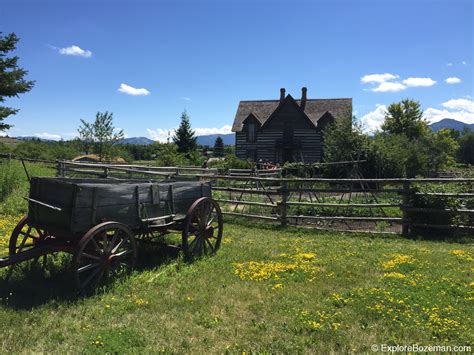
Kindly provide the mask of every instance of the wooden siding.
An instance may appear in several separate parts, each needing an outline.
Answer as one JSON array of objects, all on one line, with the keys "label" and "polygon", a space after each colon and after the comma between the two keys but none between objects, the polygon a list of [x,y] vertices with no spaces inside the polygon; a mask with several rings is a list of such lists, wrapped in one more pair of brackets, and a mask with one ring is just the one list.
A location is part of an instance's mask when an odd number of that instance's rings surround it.
[{"label": "wooden siding", "polygon": [[[283,153],[284,148],[281,146],[294,146],[292,160],[307,163],[313,163],[322,159],[322,146],[321,131],[314,126],[301,112],[295,105],[288,103],[282,107],[258,130],[255,143],[248,143],[245,125],[241,132],[236,132],[236,155],[240,158],[245,159],[254,155],[256,160],[260,159],[283,163],[285,153]],[[291,122],[293,133],[292,140],[286,141],[283,139],[285,126],[285,122]]]}]

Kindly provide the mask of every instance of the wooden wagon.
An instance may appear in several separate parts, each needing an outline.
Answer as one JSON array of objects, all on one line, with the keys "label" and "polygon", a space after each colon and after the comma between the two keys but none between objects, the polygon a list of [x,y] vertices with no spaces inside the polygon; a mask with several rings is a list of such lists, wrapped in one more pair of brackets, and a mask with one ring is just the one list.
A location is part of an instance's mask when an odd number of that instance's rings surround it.
[{"label": "wooden wagon", "polygon": [[219,249],[223,231],[223,220],[219,205],[211,197],[211,190],[209,184],[198,182],[149,182],[129,180],[86,179],[66,178],[31,178],[28,215],[21,220],[13,231],[9,243],[9,256],[0,260],[0,268],[59,252],[73,253],[73,270],[78,289],[85,294],[93,290],[104,280],[118,273],[132,269],[137,257],[137,243],[141,238],[165,234],[171,230],[178,231],[182,234],[180,247],[188,259],[214,253]]}]

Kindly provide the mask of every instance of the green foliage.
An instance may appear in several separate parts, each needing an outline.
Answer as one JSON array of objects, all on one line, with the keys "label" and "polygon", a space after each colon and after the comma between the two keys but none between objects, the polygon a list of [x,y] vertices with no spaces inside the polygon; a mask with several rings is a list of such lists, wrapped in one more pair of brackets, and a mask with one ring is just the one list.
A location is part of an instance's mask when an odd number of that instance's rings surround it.
[{"label": "green foliage", "polygon": [[176,131],[172,141],[177,145],[179,153],[188,153],[194,151],[197,147],[197,142],[196,144],[197,138],[194,132],[191,128],[189,116],[185,110],[181,116],[181,121],[180,125]]},{"label": "green foliage", "polygon": [[209,167],[212,168],[217,168],[222,173],[226,173],[231,169],[248,169],[252,168],[252,164],[253,163],[248,160],[242,160],[238,158],[233,154],[229,154],[225,156],[225,159],[216,161],[212,161],[209,163]]},{"label": "green foliage", "polygon": [[400,102],[393,103],[388,107],[384,122],[381,128],[383,132],[390,134],[403,134],[412,139],[420,138],[428,134],[429,130],[427,121],[423,119],[423,112],[420,107],[420,102],[409,99],[405,99]]},{"label": "green foliage", "polygon": [[[5,36],[2,36],[2,32],[0,32],[0,103],[4,102],[6,98],[16,97],[20,94],[30,91],[34,85],[34,81],[28,81],[23,78],[29,73],[18,66],[18,56],[6,57],[7,53],[16,50],[16,45],[19,39],[13,32]],[[3,123],[4,119],[11,115],[17,114],[18,110],[10,107],[0,106],[0,131],[4,131],[13,126]]]},{"label": "green foliage", "polygon": [[94,152],[98,155],[100,160],[109,159],[115,156],[117,150],[113,149],[113,145],[124,137],[123,130],[117,131],[113,124],[113,113],[107,111],[103,113],[97,112],[95,120],[93,123],[89,123],[81,119],[82,125],[77,129],[81,139],[87,147],[92,146]]},{"label": "green foliage", "polygon": [[[468,186],[460,184],[456,185],[452,184],[423,184],[413,189],[413,193],[410,199],[413,207],[424,208],[429,208],[439,210],[451,210],[453,211],[465,209],[474,209],[474,198],[461,198],[452,196],[426,195],[426,193],[462,193],[472,190],[472,184]],[[413,222],[422,224],[445,225],[474,225],[474,218],[472,215],[451,213],[418,213],[414,212],[410,216]],[[433,237],[436,236],[443,238],[454,235],[459,235],[463,232],[459,230],[437,230],[433,228],[415,227],[411,231],[417,235]],[[417,192],[423,192],[423,195],[417,194]]]},{"label": "green foliage", "polygon": [[[350,117],[332,124],[327,127],[323,132],[324,140],[324,162],[332,162],[349,161],[363,159],[367,153],[369,141],[367,135],[363,133],[360,125],[355,120],[354,116],[351,121]],[[352,165],[331,165],[324,168],[324,175],[331,177],[345,177],[350,176]]]},{"label": "green foliage", "polygon": [[77,142],[73,141],[45,142],[38,140],[31,140],[27,141],[24,141],[18,144],[13,151],[16,156],[25,158],[38,159],[50,160],[65,159],[69,160],[80,154],[80,150]]},{"label": "green foliage", "polygon": [[224,151],[224,146],[222,138],[219,136],[218,136],[215,141],[214,148],[213,152],[215,157],[223,157],[225,152]]},{"label": "green foliage", "polygon": [[416,140],[411,140],[404,135],[390,135],[381,133],[376,135],[371,142],[371,148],[368,155],[368,161],[366,168],[368,177],[388,178],[403,177],[414,177],[418,175],[424,175],[429,173],[429,157],[427,153],[427,146]]},{"label": "green foliage", "polygon": [[469,131],[465,133],[464,133],[460,139],[459,140],[459,146],[458,157],[460,161],[469,164],[474,165],[474,133],[473,131]]},{"label": "green foliage", "polygon": [[5,144],[1,142],[0,143],[0,154],[4,154],[9,153],[11,152],[10,148]]}]

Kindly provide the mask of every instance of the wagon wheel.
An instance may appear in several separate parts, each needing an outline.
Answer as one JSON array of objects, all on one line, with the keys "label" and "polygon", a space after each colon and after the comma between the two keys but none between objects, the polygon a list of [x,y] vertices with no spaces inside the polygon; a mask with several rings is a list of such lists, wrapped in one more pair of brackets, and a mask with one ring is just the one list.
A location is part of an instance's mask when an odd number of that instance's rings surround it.
[{"label": "wagon wheel", "polygon": [[80,292],[86,294],[93,292],[102,282],[112,276],[131,271],[134,265],[137,254],[137,249],[135,239],[133,234],[125,225],[115,222],[104,222],[92,228],[81,238],[74,256],[74,268],[76,283]]},{"label": "wagon wheel", "polygon": [[[22,218],[14,229],[10,237],[9,244],[9,254],[10,256],[32,249],[50,236],[45,230],[35,227],[29,225],[27,220],[27,216]],[[42,266],[44,269],[46,266],[47,255],[43,255]],[[35,262],[37,262],[39,258],[35,258]]]},{"label": "wagon wheel", "polygon": [[220,247],[223,231],[223,220],[221,211],[217,202],[208,197],[202,197],[194,202],[189,209],[187,213],[182,234],[182,247],[185,254],[188,258],[198,257],[204,255],[214,254]]},{"label": "wagon wheel", "polygon": [[48,235],[44,230],[28,225],[27,218],[25,215],[20,221],[14,229],[10,237],[9,244],[9,254],[14,255],[23,251],[29,250],[35,247],[39,242],[44,240]]}]

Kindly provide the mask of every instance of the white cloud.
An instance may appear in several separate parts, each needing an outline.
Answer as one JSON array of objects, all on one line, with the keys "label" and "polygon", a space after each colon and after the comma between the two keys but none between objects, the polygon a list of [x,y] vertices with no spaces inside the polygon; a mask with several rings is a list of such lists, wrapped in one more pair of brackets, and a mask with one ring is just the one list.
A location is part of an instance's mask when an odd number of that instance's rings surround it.
[{"label": "white cloud", "polygon": [[461,64],[463,65],[467,65],[467,62],[466,61],[462,61]]},{"label": "white cloud", "polygon": [[63,55],[81,56],[82,57],[88,58],[92,56],[92,52],[89,50],[85,50],[75,45],[71,45],[73,46],[61,48],[57,48],[58,52]]},{"label": "white cloud", "polygon": [[[147,128],[148,135],[152,140],[163,142],[167,142],[168,136],[169,134],[170,141],[175,133],[176,128],[168,129],[164,129],[160,128],[154,129]],[[214,134],[227,134],[232,133],[231,130],[232,127],[229,125],[225,125],[220,128],[195,128],[194,130],[197,136],[207,135]]]},{"label": "white cloud", "polygon": [[378,130],[379,130],[384,120],[385,114],[387,109],[386,105],[381,104],[377,104],[375,110],[368,113],[363,116],[360,120],[364,131],[368,132],[373,133]]},{"label": "white cloud", "polygon": [[436,82],[430,78],[414,77],[410,77],[406,79],[401,82],[408,87],[428,87],[432,86],[437,83]]},{"label": "white cloud", "polygon": [[406,89],[406,86],[398,82],[381,82],[380,85],[372,89],[371,90],[371,91],[378,92],[396,92],[401,91]]},{"label": "white cloud", "polygon": [[118,91],[129,95],[136,96],[145,95],[145,96],[150,94],[150,93],[147,89],[143,88],[135,88],[126,84],[122,83],[118,89]]},{"label": "white cloud", "polygon": [[474,123],[474,113],[466,111],[461,110],[457,111],[450,111],[445,109],[441,110],[433,108],[429,108],[424,111],[424,118],[428,120],[431,123],[437,122],[443,119],[448,118],[454,119],[465,123],[472,124]]},{"label": "white cloud", "polygon": [[0,137],[4,137],[8,135],[7,134],[6,132],[0,131]]},{"label": "white cloud", "polygon": [[450,62],[445,65],[449,67],[453,66],[453,63]]},{"label": "white cloud", "polygon": [[449,77],[444,81],[448,84],[456,84],[461,83],[461,79],[457,77]]},{"label": "white cloud", "polygon": [[460,99],[454,99],[447,101],[441,104],[447,109],[429,108],[424,111],[424,117],[431,123],[437,122],[445,118],[449,118],[464,122],[464,123],[473,124],[474,122],[474,100],[462,98]]},{"label": "white cloud", "polygon": [[461,98],[462,99],[453,99],[446,102],[442,103],[443,106],[450,109],[466,111],[473,113],[474,113],[474,100]]},{"label": "white cloud", "polygon": [[362,77],[360,79],[362,83],[382,83],[391,80],[399,78],[399,76],[388,73],[383,73],[385,74],[372,74],[366,75]]},{"label": "white cloud", "polygon": [[187,97],[183,97],[180,99],[187,101],[191,101],[191,98]]}]

